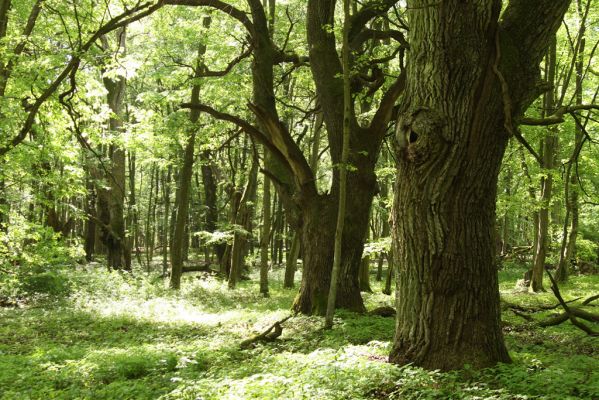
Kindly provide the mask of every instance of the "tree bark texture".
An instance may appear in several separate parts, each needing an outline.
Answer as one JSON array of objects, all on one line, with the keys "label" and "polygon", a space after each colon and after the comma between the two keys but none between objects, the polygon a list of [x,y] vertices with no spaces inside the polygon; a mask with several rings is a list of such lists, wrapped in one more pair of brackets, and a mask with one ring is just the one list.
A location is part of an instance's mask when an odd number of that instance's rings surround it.
[{"label": "tree bark texture", "polygon": [[567,8],[569,1],[510,1],[499,24],[501,1],[489,0],[476,2],[408,0],[410,54],[407,73],[407,86],[400,107],[396,130],[396,156],[398,160],[393,215],[393,242],[397,279],[397,311],[396,334],[389,360],[402,364],[410,363],[432,369],[451,370],[469,364],[477,368],[510,361],[501,333],[498,283],[494,244],[495,202],[499,169],[508,138],[518,118],[539,93],[535,86],[539,73],[538,65]]}]

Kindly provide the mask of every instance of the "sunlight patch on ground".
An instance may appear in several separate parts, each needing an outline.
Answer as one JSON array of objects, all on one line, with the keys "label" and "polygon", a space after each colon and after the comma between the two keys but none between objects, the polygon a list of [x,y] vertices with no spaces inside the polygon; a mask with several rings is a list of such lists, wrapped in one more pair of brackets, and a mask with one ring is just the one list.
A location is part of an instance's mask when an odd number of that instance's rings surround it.
[{"label": "sunlight patch on ground", "polygon": [[123,298],[108,300],[104,300],[100,302],[92,301],[80,306],[84,311],[95,313],[102,317],[106,317],[125,316],[142,320],[149,320],[154,322],[173,323],[191,323],[200,324],[208,326],[215,326],[233,321],[238,321],[244,314],[242,310],[229,310],[218,313],[206,312],[191,304],[178,299],[160,298],[156,298],[143,301],[137,299],[125,297]]}]

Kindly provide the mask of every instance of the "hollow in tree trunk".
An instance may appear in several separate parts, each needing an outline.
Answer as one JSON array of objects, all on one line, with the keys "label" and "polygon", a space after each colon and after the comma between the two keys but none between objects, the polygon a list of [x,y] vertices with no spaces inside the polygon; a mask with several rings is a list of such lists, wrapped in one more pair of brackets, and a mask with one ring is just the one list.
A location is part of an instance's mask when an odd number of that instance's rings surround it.
[{"label": "hollow in tree trunk", "polygon": [[466,2],[454,0],[438,2],[407,0],[408,23],[410,27],[410,56],[408,61],[407,86],[400,107],[396,130],[396,150],[397,168],[393,215],[393,248],[397,273],[397,310],[396,333],[389,361],[401,364],[411,363],[425,368],[447,370],[461,368],[466,364],[479,368],[510,360],[504,344],[500,321],[499,295],[494,241],[495,209],[498,174],[509,135],[514,132],[514,122],[540,93],[534,85],[539,75],[539,64],[569,4],[566,0],[510,2],[499,21],[502,1],[496,0]]}]

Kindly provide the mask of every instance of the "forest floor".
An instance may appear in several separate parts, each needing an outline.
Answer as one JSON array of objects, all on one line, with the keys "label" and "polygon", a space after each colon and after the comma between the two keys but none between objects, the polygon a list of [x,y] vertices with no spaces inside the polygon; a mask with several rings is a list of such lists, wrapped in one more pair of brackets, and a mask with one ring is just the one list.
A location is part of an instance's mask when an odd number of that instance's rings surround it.
[{"label": "forest floor", "polygon": [[[160,279],[139,274],[132,276],[98,270],[69,272],[67,284],[59,287],[66,294],[38,300],[16,307],[0,307],[0,399],[313,399],[585,399],[599,399],[599,339],[590,337],[567,322],[555,327],[541,328],[508,310],[503,311],[504,334],[514,363],[480,371],[469,369],[449,373],[431,372],[409,366],[400,368],[386,362],[394,330],[394,319],[338,312],[333,330],[322,331],[322,318],[297,316],[285,322],[282,336],[274,342],[258,345],[250,350],[240,350],[239,343],[287,316],[296,290],[282,289],[280,270],[271,275],[271,298],[259,296],[256,280],[242,282],[238,289],[231,292],[221,280],[204,275],[186,276],[180,294],[171,293]],[[514,284],[525,270],[511,265],[500,272],[502,299],[522,306],[551,305],[557,302],[551,293],[535,295],[514,292]],[[597,294],[599,287],[599,276],[574,276],[561,290],[566,300]],[[380,294],[380,283],[372,280],[373,294],[364,294],[368,309],[393,304],[392,297]],[[558,309],[533,315],[536,321],[546,318]]]}]

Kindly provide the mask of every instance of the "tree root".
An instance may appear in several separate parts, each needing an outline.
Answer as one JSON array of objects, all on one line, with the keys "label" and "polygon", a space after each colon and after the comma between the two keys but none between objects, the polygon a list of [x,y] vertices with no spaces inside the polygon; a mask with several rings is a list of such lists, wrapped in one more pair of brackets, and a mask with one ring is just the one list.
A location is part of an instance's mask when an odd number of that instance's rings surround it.
[{"label": "tree root", "polygon": [[258,343],[272,342],[278,338],[282,333],[283,329],[281,325],[292,317],[294,315],[289,315],[283,319],[276,322],[266,330],[260,334],[253,337],[245,340],[240,343],[240,349],[246,349],[253,348]]}]

